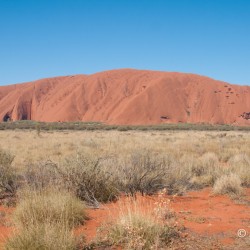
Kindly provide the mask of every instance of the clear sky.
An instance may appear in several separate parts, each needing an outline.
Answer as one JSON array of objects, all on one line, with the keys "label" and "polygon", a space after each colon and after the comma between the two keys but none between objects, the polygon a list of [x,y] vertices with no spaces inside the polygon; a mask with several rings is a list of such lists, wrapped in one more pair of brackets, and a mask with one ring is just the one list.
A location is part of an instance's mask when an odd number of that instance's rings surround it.
[{"label": "clear sky", "polygon": [[196,73],[232,83],[250,85],[250,0],[0,0],[0,85],[22,82],[47,77],[76,74],[89,74],[105,70],[121,68],[132,68]]}]

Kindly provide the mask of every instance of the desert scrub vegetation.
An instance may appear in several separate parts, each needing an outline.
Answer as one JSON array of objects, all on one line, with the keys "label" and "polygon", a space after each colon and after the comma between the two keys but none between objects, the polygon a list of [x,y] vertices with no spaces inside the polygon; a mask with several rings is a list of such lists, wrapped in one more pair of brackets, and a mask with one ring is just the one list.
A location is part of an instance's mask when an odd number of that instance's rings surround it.
[{"label": "desert scrub vegetation", "polygon": [[[61,186],[73,192],[81,199],[94,206],[98,206],[100,202],[114,201],[121,191],[133,196],[137,191],[146,194],[152,194],[166,187],[168,194],[183,194],[190,189],[197,189],[209,186],[213,186],[217,179],[223,175],[231,172],[236,174],[240,177],[243,187],[249,187],[250,134],[245,131],[229,131],[225,132],[207,131],[189,131],[188,134],[184,131],[153,130],[139,131],[132,130],[120,132],[112,130],[108,131],[95,130],[73,131],[67,130],[57,131],[53,130],[43,130],[39,137],[35,131],[25,131],[21,130],[9,131],[0,131],[0,146],[1,150],[0,159],[0,182],[2,194],[7,192],[15,194],[16,190],[20,184],[26,184],[36,189],[41,189],[47,186]],[[100,124],[88,123],[85,126],[100,126]],[[78,126],[78,122],[70,124],[70,126]]]},{"label": "desert scrub vegetation", "polygon": [[62,179],[58,171],[58,165],[50,160],[45,160],[47,161],[40,161],[36,163],[30,163],[25,166],[25,168],[22,173],[23,180],[27,188],[28,187],[34,190],[42,190],[51,187],[62,187]]},{"label": "desert scrub vegetation", "polygon": [[217,179],[213,187],[213,190],[214,194],[225,194],[234,197],[238,197],[242,195],[243,193],[243,189],[241,184],[241,180],[239,176],[235,174],[231,173],[230,174],[221,176],[221,177]]},{"label": "desert scrub vegetation", "polygon": [[[143,194],[152,194],[166,187],[168,194],[184,194],[187,190],[213,186],[217,179],[223,175],[231,172],[236,174],[240,177],[243,187],[249,187],[249,176],[250,136],[248,132],[240,131],[229,131],[225,133],[213,131],[179,131],[157,130],[136,131],[132,130],[119,132],[114,130],[108,131],[95,130],[73,131],[57,131],[53,130],[43,131],[38,137],[35,131],[25,131],[21,130],[9,131],[0,131],[0,147],[5,153],[16,156],[8,158],[6,154],[2,158],[11,159],[11,163],[3,163],[1,169],[2,173],[3,193],[12,186],[14,193],[19,184],[25,184],[35,189],[42,189],[48,186],[62,187],[74,193],[81,199],[93,206],[99,206],[99,202],[108,202],[116,199],[120,192],[124,192],[133,196],[137,191]],[[85,126],[99,126],[99,124],[89,123]],[[71,126],[78,126],[78,123],[72,123]],[[16,175],[18,173],[18,180]]]},{"label": "desert scrub vegetation", "polygon": [[166,164],[164,158],[154,156],[151,152],[147,151],[143,152],[137,150],[128,157],[124,162],[115,164],[116,168],[113,172],[117,175],[116,177],[120,190],[132,196],[134,196],[139,191],[142,195],[147,194],[153,194],[165,187],[165,179],[167,175],[167,171]]},{"label": "desert scrub vegetation", "polygon": [[23,178],[25,185],[35,190],[42,190],[52,186],[61,189],[67,190],[75,195],[80,199],[87,203],[88,205],[98,207],[100,202],[106,202],[115,200],[119,195],[114,176],[101,165],[102,158],[78,153],[64,159],[59,163],[52,162],[51,160],[28,164],[23,172]]},{"label": "desert scrub vegetation", "polygon": [[[77,243],[72,234],[72,228],[85,220],[84,204],[97,207],[103,202],[115,201],[122,193],[136,197],[136,193],[151,195],[163,190],[171,195],[184,195],[189,189],[198,189],[211,186],[214,193],[225,194],[240,196],[249,185],[250,133],[242,131],[229,131],[225,132],[211,131],[180,131],[166,130],[160,126],[158,131],[145,127],[141,130],[116,131],[117,127],[92,130],[92,125],[97,128],[99,124],[87,124],[88,128],[83,131],[76,131],[64,130],[62,123],[60,132],[53,129],[59,124],[49,124],[53,128],[46,130],[41,123],[41,132],[39,136],[32,130],[8,130],[0,131],[0,187],[1,195],[8,193],[17,198],[17,213],[13,219],[18,229],[15,235],[7,243],[8,249],[27,249],[28,244],[36,239],[36,243],[47,246],[43,249],[74,249]],[[123,213],[117,221],[108,228],[110,237],[106,238],[110,244],[122,244],[126,249],[139,242],[144,249],[161,245],[165,247],[168,241],[176,236],[172,226],[149,216],[131,211],[131,215]],[[121,226],[124,220],[132,231],[133,241],[129,241],[131,231],[125,231]],[[58,245],[52,246],[52,238],[67,235],[58,241]],[[72,129],[80,125],[71,123]],[[72,202],[74,209],[68,206]],[[149,234],[142,232],[146,228]],[[41,233],[46,230],[49,234]],[[66,195],[63,199],[59,195]],[[55,229],[61,225],[60,230]]]},{"label": "desert scrub vegetation", "polygon": [[37,130],[39,136],[41,130],[47,131],[70,130],[116,130],[120,131],[137,130],[142,131],[153,130],[158,130],[162,131],[169,130],[186,130],[209,131],[231,131],[235,130],[244,131],[249,131],[249,127],[245,126],[237,126],[237,127],[229,125],[222,125],[200,124],[183,123],[171,124],[149,125],[130,125],[126,126],[120,125],[109,125],[99,122],[84,122],[80,121],[70,122],[39,122],[28,120],[24,121],[23,119],[19,121],[9,122],[0,122],[0,130],[13,130],[17,129],[30,130]]},{"label": "desert scrub vegetation", "polygon": [[97,207],[99,206],[99,202],[106,202],[115,200],[119,194],[116,184],[116,180],[113,174],[108,171],[103,167],[101,163],[101,159],[97,157],[89,156],[82,154],[77,154],[72,157],[66,158],[58,171],[66,188],[73,191],[77,197],[86,202],[90,205]]},{"label": "desert scrub vegetation", "polygon": [[[129,204],[124,204],[120,205],[120,209],[118,218],[116,220],[104,225],[99,228],[97,240],[98,244],[102,246],[120,246],[124,249],[134,249],[138,250],[143,249],[166,249],[167,246],[171,244],[174,240],[179,238],[180,234],[179,229],[167,222],[165,218],[165,213],[163,214],[158,212],[156,215],[152,210],[152,206],[150,209],[145,209],[145,205],[143,208],[135,200],[131,199]],[[156,216],[160,214],[162,216]]]},{"label": "desert scrub vegetation", "polygon": [[250,134],[246,132],[230,131],[226,133],[211,131],[192,131],[188,133],[181,131],[125,131],[121,132],[115,131],[43,131],[38,138],[35,131],[0,131],[0,147],[7,151],[11,149],[11,154],[15,156],[10,167],[4,169],[8,171],[12,169],[15,177],[18,171],[19,175],[18,183],[25,184],[35,189],[42,189],[47,186],[57,186],[65,188],[90,205],[98,207],[100,202],[114,201],[122,191],[132,196],[138,192],[145,194],[154,194],[165,187],[169,195],[182,195],[190,189],[199,189],[205,187],[212,187],[218,178],[231,172],[236,174],[240,177],[243,187],[249,187]]}]

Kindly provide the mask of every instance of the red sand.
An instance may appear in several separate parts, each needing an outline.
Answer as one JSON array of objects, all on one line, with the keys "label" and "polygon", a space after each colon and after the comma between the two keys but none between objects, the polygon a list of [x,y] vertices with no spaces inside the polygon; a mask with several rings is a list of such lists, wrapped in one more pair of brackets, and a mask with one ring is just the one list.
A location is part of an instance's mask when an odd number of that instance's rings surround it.
[{"label": "red sand", "polygon": [[[249,205],[238,204],[233,201],[227,196],[215,196],[211,195],[210,189],[205,189],[198,192],[190,192],[187,196],[179,197],[175,197],[172,203],[172,206],[177,213],[179,214],[181,219],[183,219],[184,225],[189,229],[200,234],[205,235],[215,235],[219,236],[223,240],[231,239],[232,241],[237,238],[237,231],[240,229],[244,229],[250,233],[250,210]],[[250,189],[248,189],[247,194],[248,200],[250,196]]]},{"label": "red sand", "polygon": [[[186,196],[178,197],[165,196],[163,199],[170,200],[170,206],[176,214],[178,223],[185,226],[191,233],[194,232],[202,236],[212,236],[220,240],[221,244],[232,244],[238,239],[237,232],[240,229],[245,229],[250,235],[250,210],[249,205],[237,204],[228,197],[226,196],[215,196],[211,195],[211,190],[210,188],[198,191],[189,192]],[[77,234],[81,233],[85,234],[88,242],[92,240],[96,235],[96,230],[99,226],[108,221],[117,218],[119,215],[120,208],[119,203],[112,203],[103,206],[101,209],[89,209],[88,212],[90,219],[85,225],[76,230]],[[139,202],[144,209],[151,209],[152,211],[156,207],[155,202],[159,201],[159,197],[155,196],[139,197]],[[247,189],[247,196],[248,200],[250,196],[250,189]]]},{"label": "red sand", "polygon": [[[182,224],[188,229],[188,235],[190,235],[194,232],[201,236],[213,236],[221,241],[221,243],[226,245],[235,243],[238,240],[242,240],[237,237],[237,229],[245,229],[248,233],[248,238],[250,233],[250,212],[249,205],[237,204],[226,196],[215,196],[211,195],[211,189],[208,188],[203,190],[190,192],[186,195],[181,197],[164,196],[162,197],[154,196],[138,197],[139,208],[152,211],[158,205],[154,204],[159,201],[170,200],[170,206],[176,214],[176,219],[180,225]],[[78,234],[84,233],[88,242],[95,238],[97,229],[102,224],[118,217],[121,210],[121,205],[120,201],[115,203],[105,204],[99,209],[88,209],[88,214],[90,218],[85,225],[76,228],[75,233]],[[3,243],[6,237],[11,235],[13,228],[2,225],[0,227],[0,242]],[[4,210],[7,214],[7,221],[10,217],[9,213],[13,210],[0,207],[0,211]],[[130,199],[123,197],[120,200],[123,204],[132,200]],[[250,189],[246,189],[246,199],[250,200]]]},{"label": "red sand", "polygon": [[0,87],[0,121],[9,117],[13,120],[17,120],[28,119],[40,121],[98,121],[110,124],[151,124],[187,122],[194,123],[228,124],[241,125],[250,125],[250,87],[234,85],[214,80],[210,78],[192,74],[175,73],[151,71],[144,71],[128,69],[122,69],[103,72],[91,75],[79,75],[63,77],[50,78],[26,83]]},{"label": "red sand", "polygon": [[3,207],[5,206],[0,206],[0,212],[1,216],[0,221],[0,249],[2,249],[4,247],[2,246],[7,238],[8,237],[10,236],[13,231],[14,228],[13,227],[11,224],[11,220],[10,219],[12,211],[13,213],[13,208]]}]

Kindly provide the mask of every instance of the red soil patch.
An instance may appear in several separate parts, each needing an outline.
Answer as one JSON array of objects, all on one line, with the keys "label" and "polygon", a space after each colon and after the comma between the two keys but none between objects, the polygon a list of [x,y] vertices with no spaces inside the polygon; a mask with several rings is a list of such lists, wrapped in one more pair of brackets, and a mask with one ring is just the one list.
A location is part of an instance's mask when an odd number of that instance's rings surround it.
[{"label": "red soil patch", "polygon": [[80,234],[83,233],[86,237],[87,242],[89,242],[95,238],[97,234],[97,229],[101,226],[108,222],[115,221],[121,214],[123,212],[127,209],[133,210],[138,208],[140,212],[144,213],[151,212],[156,207],[154,203],[158,201],[156,197],[146,196],[147,197],[137,196],[136,201],[129,197],[124,196],[120,197],[119,201],[107,204],[101,205],[100,209],[88,209],[87,212],[89,219],[86,224],[76,229],[76,234]]},{"label": "red soil patch", "polygon": [[[172,201],[172,206],[179,215],[182,220],[183,218],[184,225],[189,229],[202,235],[209,235],[218,236],[223,242],[230,243],[234,241],[237,237],[237,231],[240,229],[244,229],[250,233],[250,209],[249,205],[239,204],[233,201],[227,196],[213,196],[210,189],[205,189],[198,192],[190,192],[187,196],[179,197],[175,197]],[[247,197],[249,200],[250,194],[250,188],[247,191]]]},{"label": "red soil patch", "polygon": [[[0,87],[0,121],[7,120],[34,120],[51,122],[56,121],[97,121],[112,124],[151,124],[187,122],[196,123],[250,125],[250,87],[227,84],[207,77],[191,74],[124,69],[103,72],[91,75],[81,75],[51,78],[26,83]],[[230,94],[226,93],[230,87]]]},{"label": "red soil patch", "polygon": [[[214,237],[224,244],[231,244],[235,242],[237,238],[237,233],[238,229],[245,229],[250,234],[250,209],[249,205],[237,204],[228,197],[224,196],[215,196],[211,195],[211,189],[203,189],[205,190],[190,192],[184,196],[180,197],[164,196],[160,198],[156,196],[138,197],[140,207],[144,209],[153,211],[156,207],[159,200],[165,199],[166,201],[170,200],[170,207],[176,214],[178,223],[181,225],[183,224],[191,234],[193,232],[201,236],[212,236]],[[87,242],[89,242],[96,237],[97,228],[106,222],[117,218],[121,210],[121,206],[117,202],[105,205],[100,209],[89,209],[88,211],[90,219],[84,226],[80,227],[76,230],[77,234],[82,233],[86,235]],[[249,202],[250,189],[247,189],[247,196]],[[122,197],[121,200],[123,202],[130,199]]]},{"label": "red soil patch", "polygon": [[11,214],[13,210],[13,208],[3,207],[5,206],[0,206],[0,249],[2,249],[2,246],[7,238],[10,236],[13,231],[13,227],[11,226],[10,217]]},{"label": "red soil patch", "polygon": [[89,219],[86,223],[86,224],[75,229],[75,234],[77,235],[81,235],[81,234],[85,235],[86,239],[87,242],[91,242],[96,236],[97,232],[97,228],[99,227],[110,218],[110,213],[111,215],[112,211],[115,219],[118,214],[117,209],[115,203],[114,204],[112,203],[113,204],[108,204],[98,209],[88,209],[87,212]]},{"label": "red soil patch", "polygon": [[[219,240],[223,245],[233,244],[238,240],[237,233],[238,229],[245,229],[248,233],[248,238],[250,233],[250,209],[249,205],[250,199],[250,189],[246,189],[246,196],[244,197],[246,204],[238,204],[226,196],[212,196],[210,188],[202,190],[190,192],[181,197],[175,196],[176,197],[166,195],[162,196],[138,196],[137,201],[140,211],[152,211],[165,201],[169,205],[169,209],[175,212],[177,222],[181,225],[183,224],[186,228],[188,233],[188,237],[195,233],[195,235],[206,236],[212,236]],[[97,228],[109,221],[115,220],[119,215],[123,207],[131,203],[131,199],[126,197],[122,197],[118,202],[102,205],[100,209],[88,209],[89,219],[86,224],[75,229],[76,235],[85,234],[88,243],[96,237],[97,232]],[[0,231],[1,239],[0,243],[3,243],[6,237],[10,236],[14,228],[4,225],[0,225]],[[0,211],[6,212],[7,221],[12,209],[0,207]]]}]

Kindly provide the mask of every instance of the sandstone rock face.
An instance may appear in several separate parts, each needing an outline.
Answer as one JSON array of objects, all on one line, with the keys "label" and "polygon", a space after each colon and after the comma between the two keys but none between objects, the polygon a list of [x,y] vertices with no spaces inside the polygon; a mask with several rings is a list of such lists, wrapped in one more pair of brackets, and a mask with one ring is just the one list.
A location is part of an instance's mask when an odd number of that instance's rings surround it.
[{"label": "sandstone rock face", "polygon": [[26,83],[0,87],[0,121],[33,120],[50,122],[55,121],[97,121],[109,124],[130,124],[137,125],[142,124],[181,123],[200,123],[246,125],[250,125],[250,87],[234,85],[193,74],[124,69],[103,72],[90,75],[80,75],[50,78]]}]

